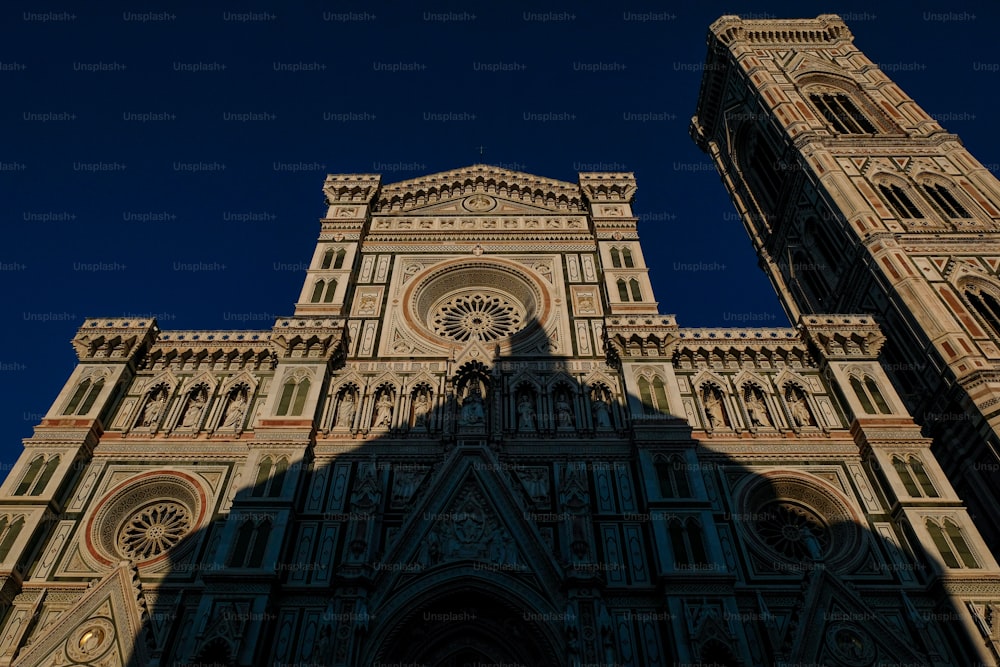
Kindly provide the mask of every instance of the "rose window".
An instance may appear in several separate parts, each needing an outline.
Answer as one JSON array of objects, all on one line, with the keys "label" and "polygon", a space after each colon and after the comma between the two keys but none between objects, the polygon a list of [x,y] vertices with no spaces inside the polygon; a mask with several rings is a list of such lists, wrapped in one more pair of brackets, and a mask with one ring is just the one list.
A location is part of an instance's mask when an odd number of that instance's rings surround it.
[{"label": "rose window", "polygon": [[459,341],[466,341],[474,338],[485,341],[491,341],[504,338],[521,329],[524,323],[524,317],[516,302],[504,296],[478,292],[457,295],[440,304],[431,317],[432,330],[440,336]]},{"label": "rose window", "polygon": [[121,552],[139,560],[145,560],[156,557],[177,544],[190,531],[191,525],[190,514],[184,506],[176,502],[164,501],[146,507],[133,514],[121,527],[118,537],[118,545]]},{"label": "rose window", "polygon": [[771,549],[788,558],[796,560],[811,560],[820,559],[827,551],[830,545],[829,533],[823,521],[812,511],[800,505],[785,501],[777,501],[769,504],[763,508],[762,517],[756,521],[755,527],[758,535]]}]

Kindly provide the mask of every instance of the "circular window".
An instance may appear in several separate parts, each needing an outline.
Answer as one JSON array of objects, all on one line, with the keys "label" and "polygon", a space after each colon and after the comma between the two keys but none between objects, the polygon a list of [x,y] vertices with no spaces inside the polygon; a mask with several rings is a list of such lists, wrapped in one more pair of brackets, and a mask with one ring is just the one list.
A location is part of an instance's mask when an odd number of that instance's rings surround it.
[{"label": "circular window", "polygon": [[822,562],[828,566],[845,567],[865,554],[859,516],[839,493],[820,481],[784,471],[773,471],[768,473],[754,475],[745,482],[738,493],[739,503],[743,511],[736,516],[745,518],[737,521],[737,527],[750,545],[781,569],[780,563]]},{"label": "circular window", "polygon": [[543,322],[548,313],[549,297],[537,278],[523,267],[492,258],[488,259],[465,259],[436,267],[414,280],[404,297],[408,305],[407,318],[416,332],[435,342],[448,341],[465,342],[475,340],[502,343],[516,333],[533,329],[531,325]]},{"label": "circular window", "polygon": [[88,523],[87,540],[90,553],[108,566],[125,559],[147,565],[167,557],[167,552],[176,547],[201,525],[206,509],[205,495],[193,478],[178,472],[151,472],[124,482],[99,501]]},{"label": "circular window", "polygon": [[523,307],[509,295],[476,290],[447,297],[432,310],[431,323],[433,331],[440,336],[459,341],[465,341],[475,338],[485,341],[490,341],[504,338],[519,330],[524,325]]}]

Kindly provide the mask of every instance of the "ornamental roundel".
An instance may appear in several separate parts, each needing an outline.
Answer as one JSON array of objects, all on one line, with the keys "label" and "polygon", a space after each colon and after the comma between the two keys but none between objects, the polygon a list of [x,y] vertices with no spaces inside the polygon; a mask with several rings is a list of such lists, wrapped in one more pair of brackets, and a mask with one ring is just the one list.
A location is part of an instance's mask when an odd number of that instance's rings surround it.
[{"label": "ornamental roundel", "polygon": [[87,620],[72,632],[66,642],[66,652],[69,658],[76,662],[91,662],[99,659],[107,653],[115,644],[115,627],[111,619],[104,617],[96,617]]},{"label": "ornamental roundel", "polygon": [[493,209],[497,203],[495,199],[487,195],[479,194],[468,197],[463,200],[463,206],[468,210],[474,212],[484,212]]},{"label": "ornamental roundel", "polygon": [[818,480],[812,480],[791,472],[774,471],[766,474],[755,475],[744,484],[739,494],[740,520],[736,524],[751,546],[779,568],[789,567],[781,563],[801,563],[822,562],[830,566],[841,567],[863,555],[863,534],[857,514],[840,494]]},{"label": "ornamental roundel", "polygon": [[170,556],[177,557],[176,547],[201,526],[207,507],[205,495],[200,486],[193,478],[183,473],[171,471],[144,473],[126,481],[104,496],[98,503],[88,523],[87,544],[90,553],[107,566],[128,559],[142,566],[154,564]]},{"label": "ornamental roundel", "polygon": [[427,270],[412,281],[404,296],[406,319],[414,331],[432,342],[440,343],[448,341],[462,343],[475,340],[502,343],[518,332],[527,332],[548,317],[550,297],[538,277],[525,267],[494,258],[482,259],[477,258],[452,261]]}]

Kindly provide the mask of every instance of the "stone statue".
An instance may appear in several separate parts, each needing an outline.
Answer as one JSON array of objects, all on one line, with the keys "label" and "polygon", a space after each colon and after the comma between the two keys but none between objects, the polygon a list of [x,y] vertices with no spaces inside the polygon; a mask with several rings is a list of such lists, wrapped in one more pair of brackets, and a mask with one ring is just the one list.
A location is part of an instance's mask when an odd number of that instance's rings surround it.
[{"label": "stone statue", "polygon": [[480,425],[485,423],[485,413],[484,406],[478,383],[473,383],[470,387],[469,392],[463,401],[461,415],[461,423],[464,425]]},{"label": "stone statue", "polygon": [[518,432],[532,432],[536,431],[535,412],[531,399],[527,394],[523,394],[520,399],[517,407],[518,419]]},{"label": "stone statue", "polygon": [[594,419],[595,428],[610,428],[611,424],[609,406],[605,400],[600,389],[595,389],[592,400],[592,411]]},{"label": "stone statue", "polygon": [[573,428],[573,416],[571,407],[568,398],[564,391],[556,395],[555,404],[556,419],[558,428]]},{"label": "stone statue", "polygon": [[166,405],[166,391],[161,389],[158,393],[155,399],[150,400],[145,407],[143,411],[143,415],[141,419],[141,425],[145,427],[151,427],[157,423]]},{"label": "stone statue", "polygon": [[181,424],[184,427],[196,427],[199,423],[201,417],[206,405],[207,399],[204,388],[199,388],[193,392],[185,411]]},{"label": "stone statue", "polygon": [[392,401],[388,391],[382,391],[376,403],[375,410],[374,427],[378,428],[383,427],[387,428],[391,426],[392,412],[393,408]]},{"label": "stone statue", "polygon": [[726,425],[725,414],[721,398],[717,390],[709,388],[706,390],[705,403],[705,413],[711,427],[715,428]]},{"label": "stone statue", "polygon": [[353,390],[346,390],[341,397],[336,426],[341,427],[348,428],[352,426],[355,414],[356,407]]},{"label": "stone statue", "polygon": [[746,406],[751,425],[757,427],[771,427],[772,425],[769,418],[765,402],[756,388],[751,387],[748,391],[746,402]]},{"label": "stone statue", "polygon": [[428,425],[428,419],[431,406],[430,399],[426,391],[421,390],[416,396],[414,400],[414,426],[420,428],[426,428]]},{"label": "stone statue", "polygon": [[792,388],[788,395],[791,413],[796,426],[814,426],[815,422],[804,395],[798,388]]},{"label": "stone statue", "polygon": [[230,428],[239,429],[242,425],[247,409],[247,401],[242,391],[236,390],[232,396],[228,407],[223,425],[226,428]]}]

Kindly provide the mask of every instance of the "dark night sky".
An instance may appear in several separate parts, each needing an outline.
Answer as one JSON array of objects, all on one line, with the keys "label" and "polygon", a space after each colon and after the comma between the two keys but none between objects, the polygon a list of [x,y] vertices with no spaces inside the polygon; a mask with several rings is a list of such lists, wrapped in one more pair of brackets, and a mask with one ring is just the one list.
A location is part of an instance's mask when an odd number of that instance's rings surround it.
[{"label": "dark night sky", "polygon": [[[85,6],[98,3],[8,3],[0,12],[0,190],[6,242],[0,248],[0,387],[0,466],[7,471],[76,363],[69,341],[85,317],[156,316],[162,329],[267,329],[276,317],[291,314],[325,209],[321,189],[326,173],[381,172],[386,183],[483,162],[575,183],[580,170],[633,171],[640,184],[634,208],[660,311],[676,314],[680,326],[789,325],[712,166],[687,135],[698,92],[708,24],[725,13],[755,18],[813,17],[822,13],[842,13],[862,49],[992,170],[1000,173],[997,27],[1000,7],[994,2],[928,3],[871,9],[872,2],[757,2],[530,4],[509,3],[369,6],[273,1],[269,4],[226,2],[207,8],[179,3]],[[716,271],[684,271],[681,264],[716,264]]]}]

